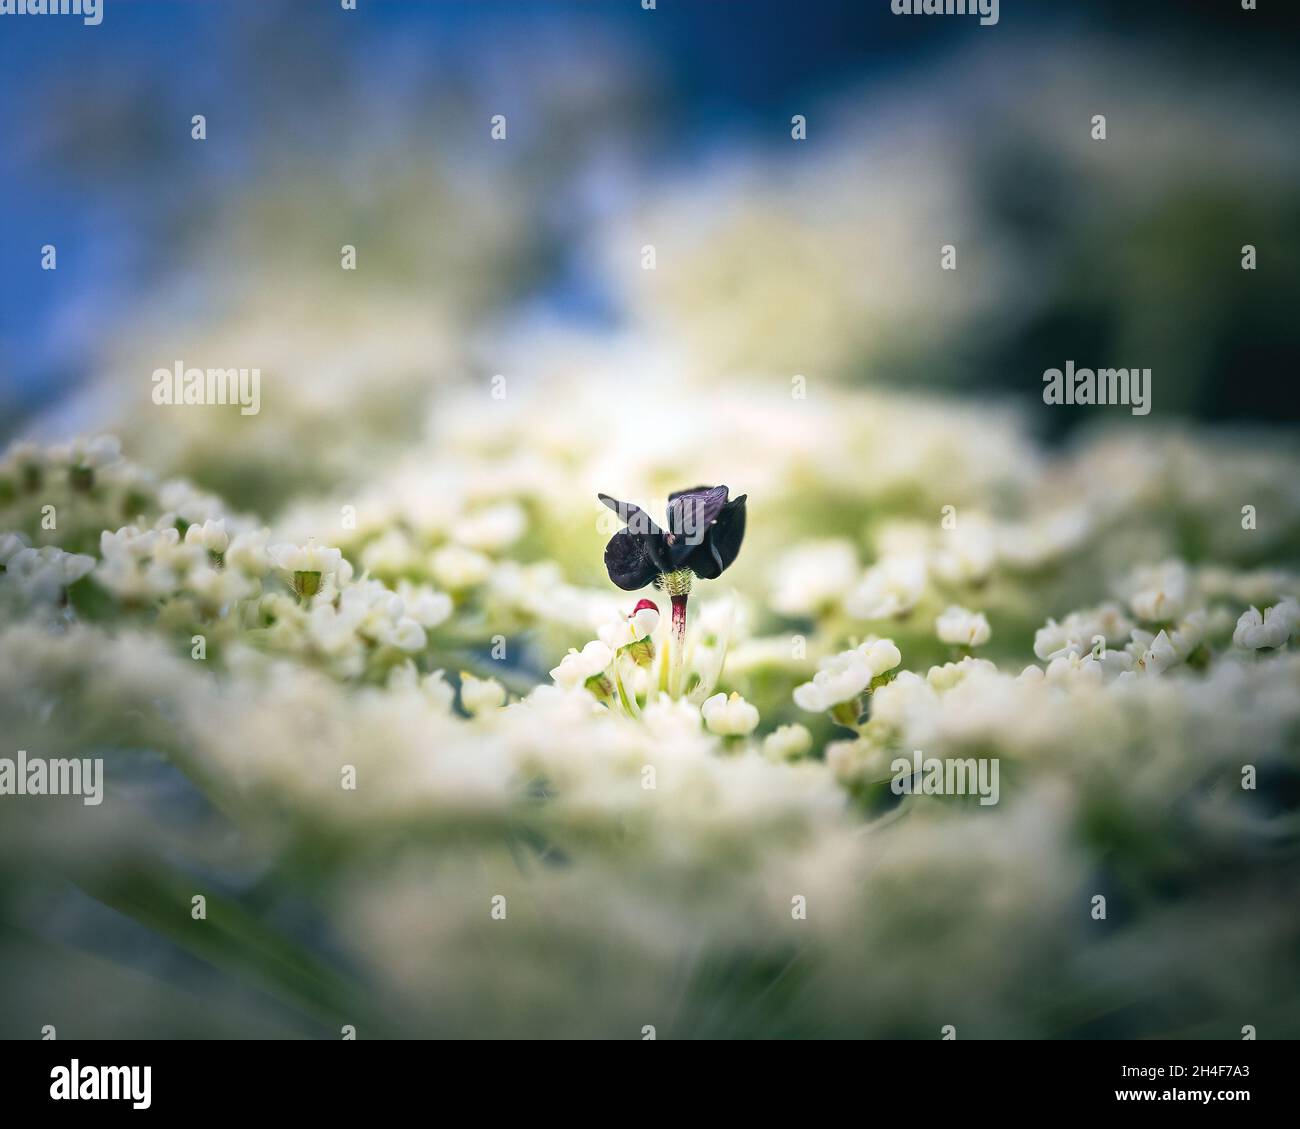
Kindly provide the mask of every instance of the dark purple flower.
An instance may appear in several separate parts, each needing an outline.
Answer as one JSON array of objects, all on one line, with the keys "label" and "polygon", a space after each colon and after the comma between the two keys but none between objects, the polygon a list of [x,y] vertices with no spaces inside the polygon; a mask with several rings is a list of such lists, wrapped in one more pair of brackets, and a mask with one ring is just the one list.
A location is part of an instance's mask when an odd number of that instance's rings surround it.
[{"label": "dark purple flower", "polygon": [[638,507],[603,494],[597,496],[627,524],[612,537],[606,548],[604,558],[609,577],[621,590],[634,591],[665,576],[685,571],[703,579],[715,579],[736,560],[741,544],[746,524],[745,495],[729,501],[727,486],[701,486],[669,495],[665,528],[661,529]]}]

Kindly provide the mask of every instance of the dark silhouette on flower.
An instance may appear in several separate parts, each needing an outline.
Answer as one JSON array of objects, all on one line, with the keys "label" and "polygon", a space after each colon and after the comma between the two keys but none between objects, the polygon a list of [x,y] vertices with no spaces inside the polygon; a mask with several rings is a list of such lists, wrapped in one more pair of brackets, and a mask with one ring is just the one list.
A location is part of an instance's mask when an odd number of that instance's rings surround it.
[{"label": "dark silhouette on flower", "polygon": [[669,495],[665,528],[658,527],[641,508],[600,493],[599,498],[627,524],[610,539],[603,556],[610,579],[623,590],[634,591],[652,582],[670,596],[673,622],[665,690],[673,697],[680,697],[688,600],[693,578],[715,579],[736,560],[743,538],[746,518],[745,495],[729,501],[727,486],[700,486]]},{"label": "dark silhouette on flower", "polygon": [[600,493],[597,497],[627,524],[610,539],[603,556],[610,579],[620,588],[632,592],[654,582],[672,595],[689,592],[690,575],[714,580],[736,560],[744,535],[746,494],[729,501],[727,486],[701,486],[670,494],[665,526],[662,530],[641,508]]}]

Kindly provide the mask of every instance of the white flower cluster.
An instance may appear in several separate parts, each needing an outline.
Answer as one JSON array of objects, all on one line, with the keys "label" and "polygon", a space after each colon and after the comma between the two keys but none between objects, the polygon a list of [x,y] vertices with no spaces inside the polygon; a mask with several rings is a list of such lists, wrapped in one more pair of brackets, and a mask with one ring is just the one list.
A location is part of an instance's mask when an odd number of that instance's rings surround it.
[{"label": "white flower cluster", "polygon": [[269,566],[265,550],[266,532],[246,531],[229,538],[222,519],[208,519],[203,525],[189,525],[183,538],[175,524],[165,518],[150,529],[128,526],[101,534],[95,580],[126,605],[142,605],[180,599],[194,602],[197,616],[218,615],[235,603],[258,596]]},{"label": "white flower cluster", "polygon": [[[224,643],[249,643],[318,662],[338,677],[353,679],[382,675],[409,658],[427,653],[432,632],[453,618],[453,597],[427,583],[399,579],[393,589],[370,577],[358,578],[339,548],[308,541],[269,544],[272,531],[223,512],[218,501],[176,481],[149,492],[148,477],[120,459],[116,441],[101,440],[52,451],[27,446],[7,454],[5,465],[38,467],[42,477],[53,467],[112,467],[121,478],[115,488],[103,482],[80,487],[92,515],[105,506],[97,491],[117,497],[125,490],[141,509],[158,512],[155,521],[101,530],[97,538],[97,555],[68,553],[55,546],[31,547],[25,532],[0,533],[0,591],[31,605],[65,602],[70,588],[85,577],[111,597],[123,615],[145,615],[167,630],[192,630]],[[74,497],[67,509],[77,531],[87,516]]]},{"label": "white flower cluster", "polygon": [[991,636],[991,628],[984,613],[975,613],[959,606],[953,605],[944,611],[936,621],[936,632],[941,642],[969,648],[980,646],[988,642]]},{"label": "white flower cluster", "polygon": [[[670,617],[597,584],[603,529],[569,497],[571,475],[536,466],[432,493],[391,491],[380,521],[361,503],[356,528],[313,540],[331,507],[293,508],[268,529],[180,482],[159,485],[122,458],[96,467],[89,487],[42,448],[21,453],[46,483],[29,494],[11,452],[0,539],[0,712],[19,741],[153,749],[272,846],[309,857],[324,836],[349,848],[316,873],[345,946],[396,1016],[424,1024],[416,999],[439,995],[452,1009],[483,1006],[502,967],[476,930],[484,898],[501,892],[519,929],[507,952],[545,1015],[571,1021],[589,969],[608,957],[622,973],[596,1012],[600,1029],[642,1013],[665,990],[693,938],[709,937],[710,952],[808,945],[828,978],[801,1006],[835,1029],[850,1027],[869,1000],[903,1027],[948,1008],[960,985],[937,975],[953,943],[928,939],[901,987],[867,962],[897,947],[881,915],[931,939],[934,921],[973,922],[1010,955],[980,958],[981,990],[970,1006],[1021,1031],[1034,1023],[1013,1000],[1022,962],[1073,950],[1066,924],[1097,863],[1089,835],[1173,837],[1209,869],[1240,856],[1226,826],[1269,834],[1230,788],[1210,806],[1200,782],[1237,779],[1245,757],[1274,772],[1295,764],[1297,579],[1289,570],[1189,560],[1143,515],[1147,502],[1094,490],[1066,464],[1049,493],[1007,480],[1000,485],[1021,503],[1014,522],[983,516],[940,468],[938,490],[957,498],[956,526],[945,529],[941,492],[928,525],[883,504],[869,523],[805,531],[797,506],[781,529],[781,475],[832,478],[857,426],[824,416],[827,443],[782,449],[760,403],[738,428],[774,451],[774,508],[763,514],[760,492],[735,586],[757,592],[770,568],[770,601],[705,589],[691,596],[678,696],[669,695]],[[893,820],[892,763],[920,749],[927,756],[1002,760],[1002,801],[979,809],[920,794],[902,799],[909,818]],[[157,853],[149,818],[104,824],[96,844],[129,855]],[[56,855],[75,830],[58,819],[36,830],[23,819],[24,840]],[[566,957],[538,978],[531,945],[562,928]],[[533,420],[534,451],[552,427],[556,452],[578,450],[567,420]],[[55,484],[59,527],[42,537],[38,504]],[[405,843],[402,865],[371,864],[370,844]],[[1147,453],[1146,500],[1166,481],[1159,454]],[[447,440],[456,457],[487,472],[494,463]],[[186,657],[194,633],[211,642],[206,663]],[[794,893],[814,910],[789,934]],[[502,1006],[492,1023],[518,1031],[518,1011]],[[923,481],[919,464],[893,484],[907,493]],[[1056,488],[1070,494],[1070,521],[1060,518]],[[1190,910],[1207,922],[1205,892]]]},{"label": "white flower cluster", "polygon": [[0,596],[13,594],[23,604],[40,605],[55,605],[64,598],[67,588],[89,573],[95,565],[94,558],[84,554],[67,553],[55,546],[32,548],[21,533],[0,533]]},{"label": "white flower cluster", "polygon": [[898,666],[903,661],[899,650],[890,639],[872,639],[849,651],[841,652],[822,661],[812,681],[801,685],[794,690],[794,700],[799,707],[810,712],[818,712],[830,710],[839,705],[853,702],[865,692],[875,679]]},{"label": "white flower cluster", "polygon": [[[282,238],[275,255],[231,256],[191,240],[209,301],[188,321],[168,291],[121,331],[66,414],[124,428],[129,461],[113,437],[11,446],[0,458],[0,726],[13,748],[105,757],[108,794],[93,818],[54,803],[5,803],[0,916],[35,934],[101,930],[100,896],[145,930],[182,919],[195,874],[216,876],[233,911],[197,954],[219,974],[142,976],[93,954],[105,1035],[192,1033],[194,1002],[238,1036],[318,1037],[321,1016],[346,1016],[364,1035],[658,1036],[933,1035],[952,1023],[967,1037],[1236,1035],[1245,1015],[1266,1033],[1293,1032],[1296,779],[1300,774],[1299,465],[1293,435],[1238,437],[1190,426],[1097,428],[1058,451],[1041,448],[1016,414],[981,403],[863,387],[861,374],[899,367],[919,385],[980,327],[1019,330],[1073,295],[1041,287],[1042,247],[984,236],[1003,193],[962,191],[987,174],[929,73],[901,90],[909,128],[853,91],[807,154],[737,146],[687,176],[601,197],[584,251],[617,315],[599,335],[534,317],[518,286],[549,250],[555,201],[609,182],[610,165],[538,160],[536,145],[494,146],[491,164],[429,140],[421,104],[380,139],[385,175],[349,189],[353,148],[326,155],[331,193],[295,191],[292,160],[233,199],[210,238],[265,245],[267,215],[310,227],[361,191],[375,254],[398,256],[358,287],[319,267],[318,239]],[[1244,74],[1197,94],[1115,46],[1042,47],[1022,86],[986,81],[987,59],[954,57],[950,77],[1009,138],[1104,206],[1056,212],[1063,247],[1105,248],[1096,216],[1120,233],[1180,209],[1198,182],[1267,202],[1294,194],[1293,106]],[[610,520],[595,491],[648,499],[704,481],[725,481],[751,498],[744,550],[724,579],[693,592],[676,696],[667,693],[670,617],[629,605],[600,568]],[[514,63],[546,136],[618,140],[591,153],[625,152],[609,90],[628,108],[657,95],[653,76],[602,49],[576,67],[545,68],[545,44]],[[164,356],[254,357],[276,380],[255,420],[213,408],[140,412],[138,378]],[[1002,764],[998,804],[891,791],[892,761],[915,754]],[[1161,131],[1043,130],[1100,83]],[[922,232],[974,233],[987,286],[940,286]],[[1161,287],[1131,287],[1108,309],[1118,333],[1158,355],[1169,319],[1149,317]],[[15,967],[22,1000],[58,1000],[64,965],[47,959]],[[75,901],[52,902],[36,873],[79,879]],[[627,269],[649,231],[668,270]],[[1118,889],[1105,927],[1087,918],[1092,897]],[[508,373],[508,394],[487,399],[484,371]],[[11,1008],[23,1032],[47,1021]],[[252,968],[256,991],[226,986]]]}]

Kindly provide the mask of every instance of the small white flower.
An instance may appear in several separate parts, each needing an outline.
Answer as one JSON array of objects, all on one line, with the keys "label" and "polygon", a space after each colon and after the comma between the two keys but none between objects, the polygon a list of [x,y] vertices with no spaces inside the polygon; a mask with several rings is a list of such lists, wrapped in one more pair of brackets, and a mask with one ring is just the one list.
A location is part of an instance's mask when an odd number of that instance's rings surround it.
[{"label": "small white flower", "polygon": [[453,688],[446,680],[444,671],[439,669],[421,679],[419,683],[419,688],[432,703],[443,712],[450,712],[454,701],[455,693]]},{"label": "small white flower", "polygon": [[613,651],[602,642],[594,640],[585,645],[581,652],[571,649],[550,673],[556,684],[566,689],[572,689],[585,686],[589,679],[601,676],[608,668],[613,659]]},{"label": "small white flower", "polygon": [[271,546],[268,551],[270,557],[276,566],[286,572],[332,574],[339,570],[343,562],[341,550],[337,548],[316,545],[313,539],[305,546],[300,546],[289,543],[283,543]]},{"label": "small white flower", "polygon": [[95,567],[95,558],[82,554],[70,554],[52,545],[39,548],[21,548],[8,559],[5,576],[34,594],[54,594],[85,576]]},{"label": "small white flower", "polygon": [[1205,633],[1207,618],[1204,611],[1198,611],[1190,614],[1171,630],[1163,629],[1155,635],[1142,629],[1132,631],[1132,640],[1124,650],[1131,661],[1130,671],[1140,674],[1159,674],[1187,660],[1201,642]]},{"label": "small white flower", "polygon": [[618,618],[599,627],[597,633],[601,641],[612,650],[619,650],[637,643],[654,634],[660,622],[660,612],[647,600],[643,600],[642,604],[652,605],[640,607],[629,616]]},{"label": "small white flower", "polygon": [[997,666],[988,660],[965,656],[960,660],[930,667],[926,674],[926,682],[934,689],[940,691],[950,690],[959,685],[973,674],[997,674]]},{"label": "small white flower", "polygon": [[897,666],[901,661],[901,653],[890,639],[880,639],[867,641],[854,650],[839,653],[821,661],[812,681],[796,687],[793,694],[794,701],[802,709],[814,713],[826,711],[841,703],[852,701],[865,691],[874,678]]},{"label": "small white flower", "polygon": [[209,553],[224,554],[229,544],[230,540],[225,528],[225,519],[209,519],[201,524],[190,524],[186,530],[185,539],[186,544],[200,547]]},{"label": "small white flower", "polygon": [[734,692],[729,695],[719,693],[705,700],[701,707],[701,714],[707,729],[720,736],[746,736],[754,731],[760,721],[758,709]]},{"label": "small white flower", "polygon": [[1061,623],[1051,619],[1035,633],[1034,652],[1040,660],[1047,660],[1073,652],[1083,654],[1093,650],[1097,636],[1101,636],[1105,647],[1109,650],[1118,646],[1120,641],[1128,638],[1133,628],[1132,622],[1127,619],[1116,604],[1108,603],[1091,610],[1070,613]]},{"label": "small white flower", "polygon": [[1297,618],[1297,606],[1294,600],[1284,600],[1260,613],[1259,609],[1253,606],[1238,619],[1233,635],[1233,642],[1237,646],[1253,650],[1282,647],[1295,629]]},{"label": "small white flower", "polygon": [[1045,678],[1049,684],[1060,685],[1075,682],[1086,682],[1098,685],[1102,682],[1104,671],[1101,663],[1096,660],[1090,652],[1083,655],[1070,650],[1067,654],[1052,659],[1047,668]]},{"label": "small white flower", "polygon": [[896,645],[889,638],[879,639],[874,638],[865,641],[855,651],[862,656],[873,679],[899,665],[902,660],[901,653]]},{"label": "small white flower", "polygon": [[467,672],[461,672],[461,704],[466,711],[475,716],[498,708],[505,704],[506,694],[504,686],[495,679],[480,679]]},{"label": "small white flower", "polygon": [[987,619],[983,613],[975,613],[956,605],[947,608],[938,618],[935,625],[937,634],[940,641],[948,644],[972,647],[980,646],[987,642],[992,634]]},{"label": "small white flower", "polygon": [[321,591],[325,578],[334,577],[339,585],[345,584],[352,577],[352,567],[342,556],[340,549],[332,547],[319,546],[310,538],[306,546],[284,543],[271,546],[267,553],[278,568],[290,574],[294,591],[302,599],[309,599]]},{"label": "small white flower", "polygon": [[779,761],[796,760],[808,753],[812,747],[812,735],[805,726],[796,723],[779,727],[765,738],[763,744],[763,752],[768,758]]},{"label": "small white flower", "polygon": [[657,628],[660,620],[660,613],[656,607],[640,607],[630,618],[633,638],[638,641],[652,635]]},{"label": "small white flower", "polygon": [[[126,526],[115,531],[103,530],[100,539],[101,559],[95,570],[98,582],[121,599],[148,599],[173,594],[180,580],[172,564],[183,564],[188,567],[189,562],[175,559],[179,546],[179,532],[173,525],[163,529],[142,530],[135,526]],[[202,552],[191,547],[187,552]]]},{"label": "small white flower", "polygon": [[1180,657],[1164,629],[1153,637],[1147,632],[1134,631],[1134,643],[1138,645],[1139,654],[1136,660],[1136,668],[1144,673],[1153,674],[1161,673],[1178,663]]},{"label": "small white flower", "polygon": [[1130,581],[1131,593],[1129,600],[1130,608],[1139,619],[1149,622],[1165,622],[1179,617],[1185,611],[1191,588],[1191,579],[1187,567],[1180,561],[1172,560],[1159,565],[1136,569]]}]

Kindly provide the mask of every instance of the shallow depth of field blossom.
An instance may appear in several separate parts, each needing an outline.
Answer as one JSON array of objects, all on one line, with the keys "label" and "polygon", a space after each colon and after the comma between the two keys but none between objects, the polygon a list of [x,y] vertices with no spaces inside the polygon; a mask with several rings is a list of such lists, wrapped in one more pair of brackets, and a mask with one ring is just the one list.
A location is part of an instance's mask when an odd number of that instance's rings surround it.
[{"label": "shallow depth of field blossom", "polygon": [[[599,36],[581,74],[549,40],[513,55],[510,143],[492,148],[467,128],[429,140],[438,114],[468,113],[487,138],[491,83],[429,88],[393,69],[410,86],[375,129],[359,101],[331,103],[341,135],[275,150],[279,116],[184,234],[108,323],[66,322],[94,342],[65,386],[11,416],[0,453],[0,758],[103,758],[104,796],[0,796],[0,1036],[241,1037],[543,1037],[941,1037],[1242,1037],[1300,1036],[1300,446],[1286,418],[1219,419],[1205,404],[1237,315],[1197,296],[1242,283],[1238,208],[1260,243],[1294,222],[1299,176],[1290,103],[1258,94],[1248,66],[1202,100],[1174,61],[1129,66],[1117,41],[1044,37],[1033,65],[1003,75],[987,52],[955,49],[927,64],[970,94],[985,140],[973,143],[919,81],[808,96],[818,133],[800,150],[785,109],[675,165],[616,140],[655,107],[654,55]],[[1043,368],[1085,360],[1154,366],[1152,413],[1044,404]],[[261,407],[150,404],[149,373],[176,362],[261,367]],[[997,801],[892,786],[915,755],[998,764]],[[1099,156],[1082,130],[1057,130],[1099,81],[1124,119],[1161,121],[1159,162],[1133,162],[1150,142],[1118,127]],[[128,93],[95,113],[101,145],[141,110]],[[1047,281],[1088,276],[1125,291],[1123,301]],[[1175,291],[1168,310],[1131,312],[1155,286]],[[1079,324],[1087,329],[1042,359],[1033,345]],[[939,246],[956,241],[961,269],[940,273]],[[1088,60],[1039,83],[1045,59]],[[273,81],[271,104],[291,97],[295,71]],[[357,273],[338,269],[343,243],[358,245]],[[155,176],[190,153],[153,154]],[[1019,185],[1024,161],[1051,191]]]}]

